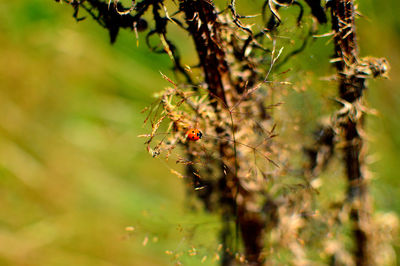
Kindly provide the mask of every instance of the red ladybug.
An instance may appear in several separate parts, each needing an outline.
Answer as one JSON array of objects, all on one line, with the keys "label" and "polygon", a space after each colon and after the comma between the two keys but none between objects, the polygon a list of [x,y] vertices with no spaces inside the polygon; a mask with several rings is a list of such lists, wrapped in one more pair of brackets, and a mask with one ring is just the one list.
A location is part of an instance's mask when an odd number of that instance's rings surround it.
[{"label": "red ladybug", "polygon": [[186,135],[187,139],[192,141],[196,141],[202,138],[203,135],[201,131],[197,129],[189,129],[186,133]]}]

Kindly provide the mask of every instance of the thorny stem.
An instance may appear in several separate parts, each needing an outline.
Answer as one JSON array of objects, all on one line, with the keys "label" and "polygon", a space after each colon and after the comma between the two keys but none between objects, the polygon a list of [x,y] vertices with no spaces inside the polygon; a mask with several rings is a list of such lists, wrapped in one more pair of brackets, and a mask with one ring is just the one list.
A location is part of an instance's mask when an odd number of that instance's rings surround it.
[{"label": "thorny stem", "polygon": [[339,93],[340,97],[347,109],[343,109],[338,116],[338,128],[341,133],[342,140],[345,144],[344,153],[344,160],[348,184],[347,198],[350,211],[350,218],[353,224],[353,235],[355,242],[355,246],[353,254],[356,265],[372,265],[371,249],[372,245],[370,215],[370,205],[368,197],[367,186],[362,170],[364,163],[363,152],[364,140],[360,134],[360,130],[363,126],[364,115],[360,109],[360,105],[365,88],[365,76],[358,75],[360,64],[359,53],[357,45],[355,27],[354,15],[355,13],[353,0],[336,0],[331,2],[332,22],[332,27],[335,33],[334,41],[335,45],[336,66],[339,79]]},{"label": "thorny stem", "polygon": [[228,65],[225,59],[225,53],[221,46],[222,42],[220,35],[220,26],[217,20],[217,13],[210,1],[195,0],[191,1],[185,0],[180,1],[180,9],[184,11],[189,32],[190,32],[194,41],[201,65],[205,74],[205,80],[208,86],[209,91],[224,101],[225,105],[227,102],[226,95],[226,91],[230,89],[231,85],[231,79]]},{"label": "thorny stem", "polygon": [[[230,221],[236,220],[236,234],[240,228],[246,253],[246,258],[251,265],[262,265],[260,259],[262,250],[264,246],[263,237],[263,232],[265,224],[260,214],[256,213],[250,212],[246,206],[247,202],[253,197],[250,192],[241,187],[238,172],[240,167],[237,157],[237,152],[235,138],[235,130],[231,111],[229,110],[229,106],[233,106],[233,102],[236,97],[230,71],[227,63],[221,35],[221,26],[217,19],[217,12],[211,1],[197,0],[192,1],[182,0],[180,3],[180,8],[185,14],[185,19],[188,26],[188,30],[193,39],[199,59],[205,75],[205,80],[211,96],[217,98],[222,101],[221,105],[229,111],[231,122],[232,133],[234,141],[233,146],[226,142],[219,143],[219,152],[221,157],[226,159],[221,165],[221,176],[218,182],[218,189],[221,191],[220,196],[220,202],[223,207],[223,211],[222,215],[224,226],[222,230],[223,252],[222,265],[234,265],[234,258],[232,255],[233,247],[228,244],[229,240],[227,236],[231,235]],[[216,114],[219,115],[221,106],[215,105]],[[237,200],[239,193],[243,200],[239,205]],[[222,133],[224,129],[217,130],[217,133]],[[249,226],[253,229],[249,231]]]},{"label": "thorny stem", "polygon": [[[194,41],[199,59],[205,75],[205,79],[211,96],[221,100],[223,105],[227,105],[225,89],[230,86],[231,80],[229,74],[228,64],[225,59],[225,54],[219,45],[221,42],[219,32],[220,29],[217,20],[217,15],[213,5],[205,1],[180,1],[180,8],[185,14],[185,18],[188,25],[188,29]],[[230,235],[232,235],[230,227],[230,222],[234,212],[233,192],[227,181],[229,175],[232,180],[235,178],[230,171],[226,171],[225,166],[222,162],[221,169],[222,173],[228,172],[226,176],[221,175],[217,189],[222,191],[220,200],[221,204],[225,205],[222,215],[223,223],[223,228],[221,234],[223,249],[222,265],[231,265],[234,257],[224,250],[232,247],[228,244]],[[219,149],[222,158],[226,158],[226,145],[221,143]],[[217,109],[217,105],[214,105],[215,109]]]}]

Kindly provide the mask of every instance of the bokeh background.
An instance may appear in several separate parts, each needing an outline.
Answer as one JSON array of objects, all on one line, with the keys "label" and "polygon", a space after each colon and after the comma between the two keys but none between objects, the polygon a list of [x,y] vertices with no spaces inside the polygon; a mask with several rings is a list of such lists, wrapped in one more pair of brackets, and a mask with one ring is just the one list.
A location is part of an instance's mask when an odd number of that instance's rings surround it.
[{"label": "bokeh background", "polygon": [[[144,141],[136,136],[147,132],[142,123],[145,117],[140,111],[153,101],[152,94],[169,85],[161,78],[159,71],[173,76],[168,56],[151,53],[142,40],[137,48],[133,32],[122,31],[114,45],[109,44],[108,33],[90,18],[78,23],[72,18],[73,8],[50,0],[0,1],[0,265],[170,265],[176,262],[176,254],[185,265],[215,265],[217,261],[219,221],[217,217],[193,210],[194,202],[188,204],[183,182],[170,173],[166,163],[152,158],[145,150]],[[358,3],[362,16],[357,20],[359,40],[362,56],[387,57],[391,65],[390,79],[370,81],[367,96],[370,108],[378,110],[378,114],[368,118],[367,127],[370,153],[368,164],[373,177],[371,189],[377,212],[393,212],[400,216],[400,88],[400,4],[396,1],[363,0]],[[333,50],[328,38],[310,42],[303,57],[298,57],[304,69],[318,69],[318,74],[328,75],[334,73],[326,61]],[[190,64],[196,62],[191,53],[192,45],[183,32],[173,32],[173,37],[181,44],[185,63]],[[241,10],[256,13],[255,0],[249,6],[239,0]],[[314,86],[320,91],[324,90],[324,81],[318,80]],[[400,248],[398,238],[394,244],[398,255]],[[321,28],[321,33],[329,31],[329,27]],[[324,103],[309,103],[320,107]],[[298,74],[299,80],[307,75]],[[335,91],[330,91],[329,95],[335,96]]]}]

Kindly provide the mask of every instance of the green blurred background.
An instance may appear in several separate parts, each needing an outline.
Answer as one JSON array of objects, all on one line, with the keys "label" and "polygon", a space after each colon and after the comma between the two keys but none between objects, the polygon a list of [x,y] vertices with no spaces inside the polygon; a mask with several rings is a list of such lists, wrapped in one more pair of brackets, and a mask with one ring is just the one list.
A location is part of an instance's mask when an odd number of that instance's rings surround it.
[{"label": "green blurred background", "polygon": [[[132,32],[122,31],[115,45],[110,45],[107,32],[90,19],[78,23],[73,20],[71,7],[48,0],[13,1],[0,1],[0,265],[170,265],[179,260],[188,265],[197,265],[207,255],[203,265],[216,265],[218,245],[218,218],[204,213],[189,211],[183,182],[169,172],[165,164],[148,156],[142,139],[136,136],[147,132],[143,125],[144,115],[139,112],[152,102],[152,94],[167,86],[158,71],[171,75],[169,56],[150,53],[141,36],[140,46],[136,48],[136,41]],[[392,66],[390,79],[371,81],[367,95],[369,106],[379,111],[378,116],[369,118],[367,123],[370,143],[370,169],[373,174],[372,189],[376,210],[400,213],[400,119],[400,91],[398,87],[400,74],[400,5],[397,1],[359,0],[359,9],[364,16],[357,20],[361,54],[387,58]],[[333,52],[324,38],[311,43],[306,51],[315,51],[316,57],[310,57],[309,68],[314,69]],[[190,55],[191,45],[182,32],[174,32],[183,48],[185,63],[192,63],[197,60]],[[245,10],[254,11],[238,1]],[[324,88],[323,81],[319,81],[318,88]],[[134,231],[127,231],[125,227],[132,227]],[[193,246],[198,254],[193,255]],[[326,56],[323,60],[316,55]]]}]

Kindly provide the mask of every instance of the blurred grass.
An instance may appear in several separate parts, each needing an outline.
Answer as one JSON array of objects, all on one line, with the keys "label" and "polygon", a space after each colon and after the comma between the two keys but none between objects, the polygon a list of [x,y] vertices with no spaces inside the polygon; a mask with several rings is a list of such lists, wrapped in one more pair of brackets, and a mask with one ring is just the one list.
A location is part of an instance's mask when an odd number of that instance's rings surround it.
[{"label": "blurred grass", "polygon": [[[206,248],[218,248],[213,232],[219,227],[216,218],[203,215],[195,215],[185,209],[185,188],[181,181],[169,174],[168,168],[148,155],[141,139],[136,136],[146,131],[142,126],[144,118],[140,111],[152,101],[151,94],[167,85],[158,72],[170,73],[168,57],[150,53],[142,41],[138,49],[132,33],[122,32],[116,45],[112,46],[108,43],[108,33],[89,19],[77,24],[72,18],[72,10],[69,6],[57,4],[53,1],[1,1],[0,6],[0,87],[0,233],[0,265],[171,265],[171,256],[165,254],[166,250],[185,253],[182,260],[193,264],[200,263],[202,253],[201,244]],[[192,247],[194,241],[200,252],[193,260],[186,252]],[[132,232],[124,231],[126,226],[132,226],[136,229]],[[197,228],[201,233],[194,236],[189,234]],[[207,239],[215,239],[210,243]],[[148,242],[144,247],[146,237]]]},{"label": "blurred grass", "polygon": [[[160,75],[159,71],[172,76],[168,56],[150,53],[144,42],[144,35],[138,48],[132,32],[122,32],[114,46],[109,45],[107,32],[90,19],[77,23],[72,19],[72,8],[49,1],[28,1],[0,1],[0,160],[0,265],[171,265],[175,260],[164,251],[185,252],[182,261],[189,265],[199,264],[204,255],[209,256],[204,264],[215,264],[212,259],[218,245],[216,232],[219,226],[217,218],[199,213],[195,214],[185,209],[185,186],[160,162],[151,158],[145,151],[143,140],[136,137],[146,131],[142,126],[144,118],[140,111],[152,101],[151,94],[167,85]],[[369,165],[374,174],[372,190],[377,210],[400,212],[400,202],[396,199],[400,192],[400,133],[400,120],[396,117],[400,112],[399,76],[400,19],[395,11],[400,5],[395,1],[367,0],[360,2],[360,11],[367,16],[358,20],[358,31],[362,54],[387,57],[392,65],[391,80],[372,81],[367,96],[371,107],[379,110],[380,116],[369,118],[367,122],[371,152],[378,159]],[[317,80],[316,89],[292,101],[296,109],[320,110],[298,119],[306,121],[321,112],[330,113],[328,99],[335,96],[335,85]],[[299,57],[304,62],[292,79],[299,80],[316,68],[320,69],[313,79],[334,71],[321,58],[327,57],[333,52],[325,39],[311,42],[307,48],[307,58]],[[189,52],[192,46],[187,44],[182,52],[189,63],[196,62]],[[200,253],[192,258],[187,252],[194,245]],[[177,31],[173,36],[187,43],[182,32]],[[321,102],[312,101],[314,95],[327,98]],[[130,233],[124,230],[126,226],[133,226],[136,230]],[[340,180],[327,180],[328,184]],[[320,31],[330,31],[327,26]],[[142,245],[147,236],[148,244]]]},{"label": "blurred grass", "polygon": [[400,214],[400,204],[395,195],[400,195],[400,167],[398,161],[400,157],[400,121],[397,116],[400,114],[400,91],[399,87],[400,81],[400,18],[397,12],[400,6],[397,1],[384,1],[384,2],[368,0],[362,5],[360,5],[361,12],[366,15],[366,19],[360,19],[360,38],[361,50],[363,55],[373,55],[379,57],[386,57],[391,64],[390,79],[386,80],[378,80],[370,82],[370,89],[367,94],[371,107],[377,109],[379,113],[376,117],[371,116],[368,122],[368,131],[371,135],[371,150],[372,154],[376,153],[378,161],[372,165],[372,169],[375,173],[374,192],[376,202],[378,207],[387,210],[395,210]]}]

